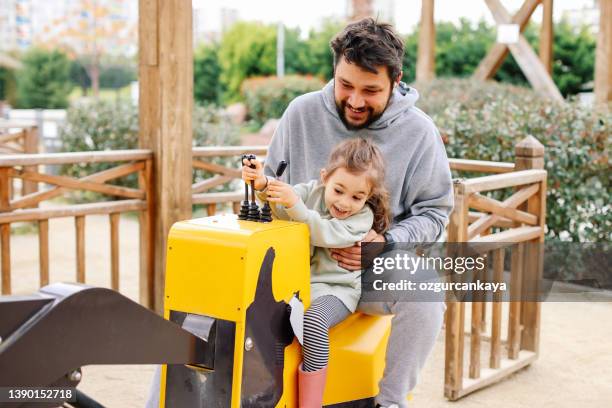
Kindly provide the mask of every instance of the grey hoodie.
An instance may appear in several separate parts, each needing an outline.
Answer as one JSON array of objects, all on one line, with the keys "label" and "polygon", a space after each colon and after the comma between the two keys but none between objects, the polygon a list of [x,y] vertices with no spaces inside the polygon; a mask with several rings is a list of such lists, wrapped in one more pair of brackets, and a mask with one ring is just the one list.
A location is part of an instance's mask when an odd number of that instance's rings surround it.
[{"label": "grey hoodie", "polygon": [[282,179],[292,185],[319,178],[321,169],[327,164],[331,151],[338,143],[353,137],[364,137],[374,142],[381,150],[387,164],[385,182],[390,194],[390,206],[394,222],[387,236],[396,242],[434,242],[442,236],[453,206],[453,192],[449,164],[442,140],[437,129],[430,118],[414,105],[419,96],[417,91],[404,85],[396,86],[387,107],[382,116],[367,128],[358,130],[347,130],[336,109],[332,79],[322,90],[305,94],[294,99],[284,113],[271,141],[265,164],[265,174],[272,176],[280,160],[287,160],[289,164]]}]

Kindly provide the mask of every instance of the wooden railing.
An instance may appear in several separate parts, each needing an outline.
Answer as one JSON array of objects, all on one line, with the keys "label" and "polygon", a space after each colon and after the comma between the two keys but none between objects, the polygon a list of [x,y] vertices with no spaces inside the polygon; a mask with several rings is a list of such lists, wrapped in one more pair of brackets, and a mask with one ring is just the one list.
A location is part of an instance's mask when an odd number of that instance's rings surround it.
[{"label": "wooden railing", "polygon": [[[143,305],[151,305],[153,293],[152,288],[153,280],[151,267],[153,234],[152,221],[153,212],[152,153],[148,150],[127,150],[119,151],[43,154],[28,154],[0,156],[0,235],[1,241],[0,252],[1,258],[2,294],[11,294],[10,230],[12,222],[38,222],[40,286],[46,285],[49,281],[49,219],[54,218],[73,217],[75,221],[76,237],[76,282],[86,283],[85,258],[85,217],[89,215],[108,214],[111,233],[110,237],[111,259],[111,287],[119,291],[119,217],[121,213],[134,211],[139,212],[140,234],[140,300]],[[114,167],[80,178],[76,178],[49,174],[44,172],[42,166],[70,164],[113,163]],[[112,201],[102,201],[84,204],[38,207],[41,203],[63,195],[70,190],[90,191],[121,199]],[[27,193],[11,200],[10,189],[13,178],[37,184],[43,183],[49,186],[45,189]],[[108,182],[134,173],[139,173],[139,188],[131,188],[114,185]]]},{"label": "wooden railing", "polygon": [[[238,213],[240,202],[244,196],[244,190],[237,190],[226,192],[205,192],[215,187],[230,183],[235,180],[239,180],[241,176],[240,165],[240,157],[244,154],[254,154],[261,158],[267,154],[267,146],[230,146],[226,147],[197,147],[193,149],[193,168],[207,171],[214,174],[212,177],[198,182],[192,185],[192,204],[201,204],[206,205],[208,215],[214,215],[219,204],[231,203],[235,213]],[[220,157],[227,158],[231,157],[230,162],[235,164],[231,167],[217,164],[212,162],[211,159]]]},{"label": "wooden railing", "polygon": [[[37,126],[26,123],[22,123],[0,120],[0,155],[27,154],[34,154],[39,152],[38,142],[39,143]],[[21,194],[26,195],[37,191],[37,184],[29,181],[21,182]],[[12,198],[15,191],[15,186],[11,183],[10,190],[10,194]]]},{"label": "wooden railing", "polygon": [[[445,397],[455,400],[501,379],[535,361],[538,355],[540,323],[540,303],[531,298],[523,297],[520,292],[536,294],[538,280],[541,275],[543,255],[540,243],[544,243],[546,204],[546,185],[547,173],[543,168],[544,147],[533,138],[529,137],[516,145],[516,163],[499,166],[491,164],[463,163],[456,169],[498,174],[468,179],[457,179],[454,183],[455,206],[448,229],[448,243],[486,243],[495,244],[490,253],[492,261],[492,273],[485,271],[485,276],[489,276],[495,282],[502,282],[504,271],[504,259],[507,252],[511,252],[509,292],[510,302],[502,302],[502,293],[494,293],[492,301],[487,302],[475,298],[470,302],[469,331],[465,333],[466,303],[454,298],[452,294],[448,294],[445,327]],[[481,368],[481,346],[484,341],[489,342],[489,363],[487,368]],[[504,341],[501,336],[503,305],[508,306],[508,334]],[[501,202],[484,194],[510,189],[512,193]],[[465,338],[469,341],[469,361],[464,368]],[[490,336],[482,335],[490,322]],[[487,307],[491,308],[491,319],[487,321]],[[507,356],[503,357],[502,344],[506,346]],[[464,373],[467,368],[468,374],[466,379]]]}]

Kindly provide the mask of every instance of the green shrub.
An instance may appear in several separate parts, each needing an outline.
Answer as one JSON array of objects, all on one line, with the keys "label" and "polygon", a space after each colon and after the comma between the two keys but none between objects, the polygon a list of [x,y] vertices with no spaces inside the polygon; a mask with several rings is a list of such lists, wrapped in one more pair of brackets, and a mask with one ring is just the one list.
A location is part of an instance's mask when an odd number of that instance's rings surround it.
[{"label": "green shrub", "polygon": [[612,141],[612,110],[605,112],[582,106],[574,100],[561,105],[542,98],[530,89],[490,82],[485,83],[456,79],[440,79],[427,84],[415,84],[422,96],[417,105],[431,116],[442,133],[449,157],[514,162],[514,145],[530,134],[545,146],[545,165],[548,172],[547,213],[548,238],[577,241],[609,241],[612,237],[612,221],[609,216],[611,184],[610,146]]},{"label": "green shrub", "polygon": [[251,78],[243,82],[242,91],[250,118],[261,125],[269,118],[280,118],[282,114],[292,100],[296,97],[305,93],[321,89],[325,85],[319,78],[306,76],[290,75],[283,78],[273,77],[261,77]]},{"label": "green shrub", "polygon": [[[138,107],[127,101],[121,101],[114,103],[101,100],[97,102],[80,103],[68,109],[65,124],[58,130],[63,152],[70,152],[134,149],[138,149]],[[228,119],[213,108],[201,107],[195,107],[193,114],[193,145],[198,146],[234,145],[240,143],[239,128]],[[78,178],[113,167],[117,163],[93,163],[89,164],[72,164],[62,166],[59,173]],[[136,173],[120,179],[113,180],[111,184],[136,188],[138,184]],[[76,201],[100,200],[101,197],[107,197],[96,193],[80,193],[73,196]],[[212,176],[205,172],[199,170],[194,173],[194,181]],[[217,163],[224,163],[224,159],[219,159]]]},{"label": "green shrub", "polygon": [[27,52],[22,60],[23,66],[17,73],[18,91],[18,108],[36,108],[59,109],[68,107],[68,97],[73,87],[70,77],[70,62],[65,54],[58,50],[48,51],[34,48]]}]

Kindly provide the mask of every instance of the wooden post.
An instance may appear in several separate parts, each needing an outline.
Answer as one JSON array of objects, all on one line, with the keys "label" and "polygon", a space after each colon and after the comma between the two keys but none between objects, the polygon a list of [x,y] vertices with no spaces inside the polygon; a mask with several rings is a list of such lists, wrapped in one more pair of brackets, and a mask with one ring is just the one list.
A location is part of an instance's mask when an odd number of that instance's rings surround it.
[{"label": "wooden post", "polygon": [[39,231],[38,230],[39,238],[39,265],[40,285],[41,287],[45,286],[49,284],[49,223],[48,219],[38,221]]},{"label": "wooden post", "polygon": [[110,237],[111,259],[111,288],[116,291],[119,291],[119,229],[120,213],[113,213],[109,215],[110,229]]},{"label": "wooden post", "polygon": [[155,237],[153,225],[155,221],[155,190],[154,181],[152,177],[152,170],[153,166],[152,159],[148,159],[145,163],[145,169],[139,173],[139,185],[141,189],[145,191],[145,197],[147,204],[146,210],[142,211],[139,216],[140,236],[139,248],[140,260],[139,287],[139,300],[142,305],[150,309],[154,309],[154,299],[155,295],[154,288],[154,271],[155,261],[154,257]]},{"label": "wooden post", "polygon": [[[509,51],[509,50],[506,44],[496,43],[488,52],[479,65],[473,74],[473,78],[482,81],[487,80],[492,78],[501,66]],[[528,23],[531,16],[539,4],[541,0],[526,0],[511,20],[513,24],[518,24],[521,32],[523,32]]]},{"label": "wooden post", "polygon": [[434,0],[422,0],[420,27],[419,36],[418,53],[416,69],[416,81],[431,81],[435,76],[435,34],[434,11]]},{"label": "wooden post", "polygon": [[[465,317],[465,304],[459,299],[455,300],[449,297],[452,295],[448,293],[447,301],[445,343],[445,378],[444,395],[451,400],[455,400],[459,398],[459,392],[462,388],[463,382],[464,325]],[[460,181],[455,181],[454,186],[454,193],[455,207],[450,217],[448,231],[448,242],[452,245],[459,247],[459,243],[464,243],[468,241],[467,229],[468,223],[468,196],[465,192],[465,185]],[[451,281],[456,277],[451,276]]]},{"label": "wooden post", "polygon": [[596,103],[601,104],[607,103],[612,101],[612,67],[610,66],[612,63],[612,0],[599,0],[600,11],[599,32],[597,42],[595,77],[595,97]]},{"label": "wooden post", "polygon": [[[512,44],[508,44],[507,46],[530,84],[535,90],[543,95],[560,102],[564,100],[561,94],[552,79],[531,47],[523,35],[519,35],[518,43]],[[499,0],[484,0],[491,11],[496,24],[507,24],[512,22],[512,17],[504,7]],[[480,66],[475,75],[477,77],[481,76],[483,71]],[[526,2],[539,3],[540,0],[526,0]],[[489,60],[488,64],[492,63]]]},{"label": "wooden post", "polygon": [[553,32],[553,0],[542,0],[543,16],[540,37],[539,55],[542,63],[549,74],[552,75],[553,47],[553,41],[554,37]]},{"label": "wooden post", "polygon": [[[490,368],[496,369],[500,368],[501,356],[501,333],[502,311],[502,293],[498,291],[493,294],[492,314],[491,337],[490,364]],[[503,281],[504,258],[504,248],[494,250],[493,255],[493,282],[500,283]]]},{"label": "wooden post", "polygon": [[77,282],[81,283],[85,283],[85,269],[86,265],[85,260],[85,215],[75,216],[75,227],[76,233],[75,237],[76,247],[76,278]]},{"label": "wooden post", "polygon": [[139,0],[139,78],[140,88],[139,97],[140,147],[153,150],[153,176],[155,188],[156,215],[153,226],[154,240],[154,309],[160,313],[163,309],[163,298],[165,274],[164,270],[167,235],[173,222],[191,218],[192,137],[193,79],[192,24],[192,5],[190,0]]},{"label": "wooden post", "polygon": [[[0,224],[0,244],[1,266],[1,294],[6,295],[11,293],[11,287],[10,236],[11,228],[10,223]],[[4,167],[0,169],[0,212],[10,211],[10,189],[11,185],[10,168]]]},{"label": "wooden post", "polygon": [[[546,209],[546,179],[541,183],[539,193],[527,200],[526,210],[533,214],[538,216],[538,223],[542,230],[541,236],[527,244],[523,268],[523,282],[522,293],[526,296],[533,296],[538,290],[539,281],[543,268],[543,250]],[[541,304],[535,301],[523,300],[521,304],[521,324],[523,328],[521,338],[521,349],[529,350],[538,353],[540,328]],[[532,136],[528,136],[515,146],[515,167],[516,171],[530,169],[544,169],[544,146]]]},{"label": "wooden post", "polygon": [[[24,129],[25,134],[24,139],[24,153],[29,154],[34,154],[38,153],[38,128],[35,126],[34,126]],[[25,195],[39,191],[38,190],[38,183],[34,181],[29,181],[23,180],[22,195]],[[24,170],[29,171],[38,172],[38,166],[25,166]],[[31,207],[36,207],[39,205],[35,205]]]}]

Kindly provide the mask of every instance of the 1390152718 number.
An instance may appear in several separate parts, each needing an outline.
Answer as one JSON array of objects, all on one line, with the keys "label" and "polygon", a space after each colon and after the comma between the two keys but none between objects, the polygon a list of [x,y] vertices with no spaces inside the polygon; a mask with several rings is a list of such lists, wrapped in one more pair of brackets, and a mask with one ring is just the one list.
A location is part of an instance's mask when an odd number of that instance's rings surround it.
[{"label": "1390152718 number", "polygon": [[65,401],[72,402],[76,401],[76,389],[72,387],[0,387],[0,402],[61,402]]}]

